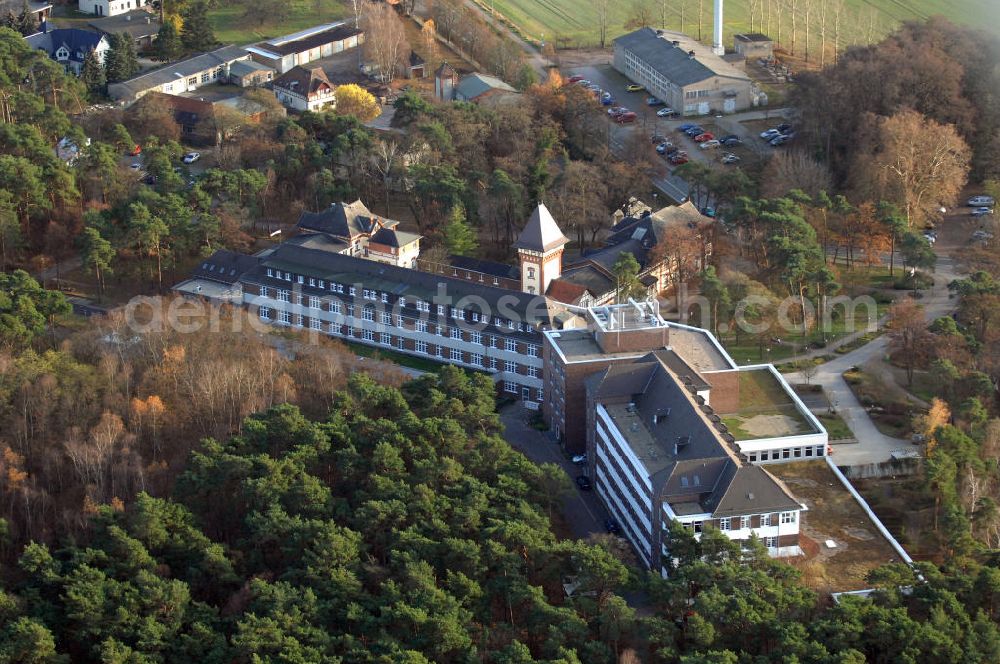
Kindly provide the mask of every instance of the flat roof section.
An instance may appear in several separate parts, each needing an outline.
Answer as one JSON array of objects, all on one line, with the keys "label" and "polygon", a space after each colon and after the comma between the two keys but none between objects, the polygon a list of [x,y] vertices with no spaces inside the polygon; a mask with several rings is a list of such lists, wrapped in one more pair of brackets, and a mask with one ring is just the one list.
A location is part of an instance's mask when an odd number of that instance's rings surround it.
[{"label": "flat roof section", "polygon": [[[858,503],[834,474],[825,460],[770,464],[767,469],[786,484],[796,497],[808,507],[800,526],[800,544],[805,556],[785,560],[801,571],[803,584],[819,592],[835,592],[865,589],[871,587],[864,579],[870,571],[884,564],[903,562],[895,550]],[[835,547],[828,547],[826,541],[831,539]]]},{"label": "flat roof section", "polygon": [[738,371],[739,385],[739,395],[738,410],[734,412],[718,412],[731,433],[739,441],[807,434],[819,432],[800,410],[793,398],[768,368]]}]

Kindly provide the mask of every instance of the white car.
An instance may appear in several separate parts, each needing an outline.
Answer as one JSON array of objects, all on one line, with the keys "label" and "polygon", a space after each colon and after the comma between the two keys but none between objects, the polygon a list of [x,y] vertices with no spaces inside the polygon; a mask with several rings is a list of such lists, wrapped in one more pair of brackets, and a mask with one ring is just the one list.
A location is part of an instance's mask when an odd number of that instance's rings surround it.
[{"label": "white car", "polygon": [[716,139],[706,141],[702,142],[699,147],[703,150],[708,149],[712,149],[717,148],[721,145],[720,141]]},{"label": "white car", "polygon": [[130,169],[134,171],[138,171],[141,170],[142,166],[141,162],[135,161],[130,165]]},{"label": "white car", "polygon": [[730,164],[735,163],[740,161],[740,157],[738,155],[731,153],[727,153],[723,155],[721,160],[723,164]]},{"label": "white car", "polygon": [[993,206],[995,202],[993,197],[984,195],[977,195],[968,199],[967,206],[972,207],[976,207]]},{"label": "white car", "polygon": [[781,135],[781,132],[776,129],[772,128],[760,133],[760,138],[764,139],[768,141]]},{"label": "white car", "polygon": [[201,156],[199,152],[189,152],[183,156],[182,160],[184,164],[189,164],[193,163],[198,160]]},{"label": "white car", "polygon": [[675,112],[672,108],[668,107],[664,107],[657,111],[657,117],[667,117],[671,116],[675,114]]}]

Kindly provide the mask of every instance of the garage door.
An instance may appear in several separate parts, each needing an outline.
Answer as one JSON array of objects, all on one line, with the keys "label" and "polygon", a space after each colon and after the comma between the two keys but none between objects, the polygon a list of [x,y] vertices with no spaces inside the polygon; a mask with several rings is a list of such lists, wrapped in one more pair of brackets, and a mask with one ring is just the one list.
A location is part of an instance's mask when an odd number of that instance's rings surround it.
[{"label": "garage door", "polygon": [[728,98],[724,100],[724,113],[731,113],[735,111],[736,102],[736,98]]},{"label": "garage door", "polygon": [[701,115],[705,115],[709,114],[710,106],[708,102],[700,102],[698,105],[698,113]]}]

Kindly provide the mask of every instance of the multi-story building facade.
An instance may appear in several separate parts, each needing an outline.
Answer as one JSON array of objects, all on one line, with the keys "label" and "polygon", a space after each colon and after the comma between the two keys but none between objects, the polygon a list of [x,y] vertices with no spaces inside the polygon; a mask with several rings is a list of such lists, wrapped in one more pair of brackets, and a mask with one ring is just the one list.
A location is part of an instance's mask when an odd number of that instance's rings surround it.
[{"label": "multi-story building facade", "polygon": [[598,496],[619,524],[640,558],[649,568],[666,573],[671,553],[665,536],[672,522],[682,524],[698,537],[705,527],[711,525],[732,539],[743,541],[757,535],[772,556],[799,555],[799,523],[804,509],[788,488],[762,467],[747,462],[703,398],[698,386],[677,372],[688,369],[670,350],[649,354],[636,362],[611,366],[587,380],[588,464]]},{"label": "multi-story building facade", "polygon": [[180,293],[241,304],[266,323],[300,329],[486,372],[492,376],[499,390],[535,408],[545,399],[542,375],[542,330],[557,324],[556,315],[562,308],[545,298],[484,285],[472,281],[434,275],[357,257],[287,242],[261,255],[245,258],[223,250],[204,261],[188,280],[174,287]]},{"label": "multi-story building facade", "polygon": [[630,79],[644,86],[650,93],[685,115],[706,115],[712,112],[732,113],[748,109],[760,101],[760,94],[747,74],[701,43],[681,33],[644,27],[614,40],[614,67]]}]

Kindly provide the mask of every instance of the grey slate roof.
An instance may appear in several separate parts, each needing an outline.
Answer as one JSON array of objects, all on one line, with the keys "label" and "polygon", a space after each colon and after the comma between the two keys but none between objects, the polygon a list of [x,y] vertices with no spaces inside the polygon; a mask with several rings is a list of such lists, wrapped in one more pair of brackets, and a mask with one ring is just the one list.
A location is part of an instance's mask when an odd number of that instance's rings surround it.
[{"label": "grey slate roof", "polygon": [[[658,351],[647,355],[633,363],[613,365],[588,381],[588,390],[595,403],[603,403],[634,454],[642,463],[654,484],[654,491],[670,503],[697,503],[701,511],[711,513],[714,518],[745,514],[797,510],[801,507],[788,489],[762,467],[745,464],[730,443],[724,440],[717,424],[711,418],[711,409],[700,405],[672,367],[686,364],[681,358],[671,357],[669,351]],[[635,407],[621,404],[627,398]]]},{"label": "grey slate roof", "polygon": [[246,60],[233,63],[230,68],[230,74],[240,77],[246,76],[253,73],[261,71],[274,71],[269,67],[251,60]]},{"label": "grey slate roof", "polygon": [[421,235],[403,231],[398,231],[392,228],[382,227],[372,235],[369,241],[375,243],[397,248],[405,246],[415,241],[420,239]]},{"label": "grey slate roof", "polygon": [[543,203],[539,203],[534,210],[524,228],[519,235],[515,243],[515,248],[524,249],[539,252],[545,252],[562,246],[570,241],[564,236],[551,214]]},{"label": "grey slate roof", "polygon": [[[715,76],[721,76],[745,81],[749,80],[747,75],[699,43],[680,33],[661,31],[661,36],[653,28],[645,27],[614,39],[615,48],[620,46],[632,52],[638,58],[672,82],[680,86],[686,86],[703,81]],[[680,46],[676,47],[672,44],[672,40],[680,41]],[[688,57],[691,50],[695,51],[695,57]]]},{"label": "grey slate roof", "polygon": [[249,59],[249,54],[241,47],[233,45],[228,45],[207,53],[200,54],[178,62],[169,64],[161,68],[113,85],[125,90],[135,96],[156,87],[206,71],[223,67],[239,60]]},{"label": "grey slate roof", "polygon": [[564,307],[542,296],[489,286],[468,280],[423,272],[357,257],[283,243],[261,258],[259,263],[244,274],[243,281],[277,286],[280,282],[266,276],[266,268],[271,267],[339,283],[374,289],[398,296],[414,297],[429,301],[442,292],[455,303],[467,297],[473,302],[485,303],[493,316],[498,316],[533,325],[551,326],[554,318]]},{"label": "grey slate roof", "polygon": [[207,258],[192,271],[192,278],[209,280],[229,284],[233,284],[239,281],[244,274],[259,263],[259,258],[227,250],[219,250]]},{"label": "grey slate roof", "polygon": [[552,281],[553,284],[558,281],[567,282],[585,288],[596,297],[601,296],[615,289],[616,285],[613,276],[603,269],[591,264],[580,264],[564,269],[559,278]]},{"label": "grey slate roof", "polygon": [[496,77],[480,73],[473,73],[462,77],[459,81],[456,87],[456,96],[471,101],[491,91],[496,90],[512,93],[517,93],[517,90],[500,79]]},{"label": "grey slate roof", "polygon": [[359,199],[351,203],[337,202],[320,212],[303,212],[297,224],[298,228],[320,232],[347,239],[356,237],[360,235],[369,235],[377,229],[376,218],[383,226],[394,228],[399,222],[389,219],[379,218],[372,214]]},{"label": "grey slate roof", "polygon": [[54,59],[56,51],[61,47],[65,47],[69,52],[71,61],[82,63],[88,53],[94,50],[105,38],[102,34],[87,30],[72,28],[65,28],[36,33],[24,38],[26,43],[33,48],[43,50]]},{"label": "grey slate roof", "polygon": [[466,256],[449,255],[449,265],[456,268],[478,272],[492,276],[502,278],[518,280],[520,276],[518,268],[509,264],[478,259]]},{"label": "grey slate roof", "polygon": [[135,39],[149,37],[157,34],[161,25],[157,14],[144,8],[138,8],[122,14],[90,20],[89,25],[95,29],[108,35],[124,33]]}]

